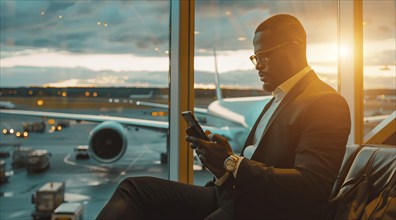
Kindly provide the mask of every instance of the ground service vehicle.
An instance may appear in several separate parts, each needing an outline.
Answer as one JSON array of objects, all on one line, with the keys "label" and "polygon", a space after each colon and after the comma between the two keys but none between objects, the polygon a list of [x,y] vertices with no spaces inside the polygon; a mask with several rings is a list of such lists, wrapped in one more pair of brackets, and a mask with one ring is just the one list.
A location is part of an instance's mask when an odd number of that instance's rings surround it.
[{"label": "ground service vehicle", "polygon": [[31,147],[17,147],[12,153],[12,167],[15,168],[25,167],[26,166],[29,154],[33,151]]},{"label": "ground service vehicle", "polygon": [[6,164],[4,160],[0,160],[0,184],[3,183],[7,182],[8,180],[8,175],[7,177],[5,168]]},{"label": "ground service vehicle", "polygon": [[60,126],[64,128],[71,126],[70,125],[70,121],[66,120],[58,120],[56,124],[56,127]]},{"label": "ground service vehicle", "polygon": [[46,125],[44,121],[40,121],[42,122],[23,123],[22,125],[23,127],[23,131],[30,132],[36,132],[43,133],[45,131]]},{"label": "ground service vehicle", "polygon": [[51,220],[82,220],[83,218],[83,205],[80,203],[63,203],[57,207],[53,212]]},{"label": "ground service vehicle", "polygon": [[44,170],[50,167],[50,163],[49,159],[50,155],[48,151],[46,150],[33,150],[29,155],[27,161],[27,166],[26,164],[27,172],[30,173],[31,173]]},{"label": "ground service vehicle", "polygon": [[76,159],[89,159],[90,155],[89,157],[89,147],[86,145],[80,145],[78,146],[74,149],[76,153]]},{"label": "ground service vehicle", "polygon": [[47,220],[51,219],[52,213],[58,206],[64,202],[65,182],[48,182],[36,191],[32,196],[32,203],[35,204],[35,210],[32,214],[33,219],[36,220],[44,219]]}]

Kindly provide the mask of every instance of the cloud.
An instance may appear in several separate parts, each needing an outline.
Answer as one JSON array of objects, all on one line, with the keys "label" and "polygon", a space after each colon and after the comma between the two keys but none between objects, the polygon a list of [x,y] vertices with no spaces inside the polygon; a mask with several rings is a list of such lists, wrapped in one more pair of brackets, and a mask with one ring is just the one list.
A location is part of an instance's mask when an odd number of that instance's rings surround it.
[{"label": "cloud", "polygon": [[[91,71],[103,71],[99,64],[106,64],[106,68],[123,72],[120,68],[140,66],[144,69],[144,65],[153,65],[152,61],[127,62],[123,60],[103,62],[102,56],[129,55],[155,59],[159,58],[167,59],[168,55],[170,31],[169,27],[170,13],[170,2],[165,0],[151,1],[53,1],[0,1],[1,7],[0,19],[1,25],[0,29],[1,39],[0,43],[2,66],[8,58],[25,56],[30,59],[24,62],[32,62],[29,55],[67,52],[73,55],[91,55],[91,59],[76,61],[69,73],[82,71],[77,67],[92,65]],[[338,6],[336,1],[272,1],[250,0],[240,1],[218,0],[216,1],[196,1],[195,46],[197,57],[205,57],[209,60],[213,60],[213,48],[217,49],[220,62],[220,54],[239,50],[252,51],[252,38],[256,26],[271,15],[279,13],[289,13],[299,18],[307,31],[310,46],[335,44],[337,37],[337,22]],[[365,55],[365,64],[376,65],[394,65],[395,51],[395,16],[390,16],[395,14],[395,1],[366,1],[364,12],[365,48],[376,48]],[[234,72],[226,68],[239,69],[234,60],[227,60],[219,64],[219,72]],[[50,83],[56,82],[55,76],[67,70],[58,66],[58,68],[43,68],[53,73],[48,73],[48,79]],[[330,59],[327,51],[312,54],[311,59],[325,63]],[[59,62],[54,58],[47,58],[48,67]],[[40,68],[24,67],[26,72],[30,68],[35,72]],[[42,86],[46,80],[36,82]],[[167,62],[163,69],[168,68]],[[5,73],[1,72],[2,80]],[[19,72],[19,67],[14,71]]]},{"label": "cloud", "polygon": [[[133,53],[143,55],[155,55],[154,49],[159,48],[163,51],[168,50],[169,44],[169,1],[77,1],[73,2],[55,1],[2,1],[1,26],[0,30],[2,34],[1,44],[24,49],[28,47],[43,47],[63,50],[67,49],[72,52],[115,53]],[[219,50],[252,49],[251,42],[255,28],[262,21],[275,13],[292,13],[308,24],[307,28],[312,32],[310,37],[315,41],[324,40],[331,33],[335,33],[334,29],[337,19],[337,4],[331,1],[303,3],[290,1],[265,2],[261,1],[235,1],[224,0],[220,1],[196,1],[196,28],[200,33],[196,38],[196,48],[213,49],[214,46]],[[310,10],[318,6],[323,6],[319,14],[318,10]],[[328,24],[333,23],[332,27],[323,23]],[[326,27],[332,29],[326,31]],[[245,40],[240,40],[242,36]]]},{"label": "cloud", "polygon": [[[81,53],[131,53],[148,56],[155,56],[154,48],[158,48],[164,51],[169,49],[169,11],[170,3],[166,1],[77,1],[73,2],[57,1],[1,1],[1,44],[24,49],[34,47],[43,47]],[[219,50],[252,49],[252,38],[256,26],[271,15],[279,13],[291,13],[300,19],[307,30],[309,43],[319,43],[337,40],[337,1],[273,1],[269,2],[252,0],[240,1],[219,0],[217,1],[196,1],[196,30],[200,32],[196,37],[196,48],[210,50],[215,47]],[[388,36],[390,31],[394,30],[395,19],[388,15],[394,13],[395,1],[381,1],[382,5],[387,7],[373,7],[365,12],[367,19],[374,22],[368,22],[368,28],[374,29],[368,33],[370,38]],[[379,8],[383,8],[388,13],[383,14]]]},{"label": "cloud", "polygon": [[[123,53],[148,54],[153,52],[155,47],[159,45],[168,47],[169,19],[169,12],[160,14],[157,13],[169,8],[169,4],[165,1],[148,2],[142,1],[121,1],[107,2],[79,1],[74,2],[52,1],[47,2],[39,1],[30,2],[28,1],[1,1],[1,44],[11,47],[24,49],[34,47],[38,48],[42,47],[51,48],[55,50],[68,50],[72,52],[97,53]],[[140,46],[145,41],[149,42],[144,47]],[[167,36],[165,41],[163,36]],[[165,20],[163,16],[167,16]]]}]

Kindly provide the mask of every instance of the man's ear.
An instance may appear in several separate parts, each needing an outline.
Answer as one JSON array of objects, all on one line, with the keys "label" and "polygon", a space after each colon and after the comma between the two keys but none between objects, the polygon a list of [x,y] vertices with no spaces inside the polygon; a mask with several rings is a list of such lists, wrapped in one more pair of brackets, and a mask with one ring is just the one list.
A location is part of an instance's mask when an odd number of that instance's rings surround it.
[{"label": "man's ear", "polygon": [[296,56],[300,56],[302,51],[302,46],[300,44],[296,43],[291,43],[289,47],[286,48],[288,52],[288,54],[295,58]]},{"label": "man's ear", "polygon": [[286,49],[287,53],[287,57],[289,60],[290,61],[294,63],[299,63],[304,61],[305,60],[306,60],[303,46],[297,43],[293,43],[288,47]]}]

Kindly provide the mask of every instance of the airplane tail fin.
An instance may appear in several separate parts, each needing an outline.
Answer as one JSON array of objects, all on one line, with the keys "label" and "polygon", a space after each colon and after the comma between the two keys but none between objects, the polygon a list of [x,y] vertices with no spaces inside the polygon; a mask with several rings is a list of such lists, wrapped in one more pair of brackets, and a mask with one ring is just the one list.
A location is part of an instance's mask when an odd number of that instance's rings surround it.
[{"label": "airplane tail fin", "polygon": [[217,100],[222,100],[222,91],[221,91],[219,75],[217,65],[217,61],[216,50],[214,47],[213,51],[214,55],[215,72],[215,82],[216,92]]}]

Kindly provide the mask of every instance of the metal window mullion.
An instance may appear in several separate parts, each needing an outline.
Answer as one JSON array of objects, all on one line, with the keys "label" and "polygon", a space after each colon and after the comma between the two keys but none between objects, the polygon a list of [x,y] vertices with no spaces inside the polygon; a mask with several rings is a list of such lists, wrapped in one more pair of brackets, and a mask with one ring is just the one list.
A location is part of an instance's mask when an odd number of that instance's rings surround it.
[{"label": "metal window mullion", "polygon": [[193,183],[193,154],[192,150],[184,139],[185,135],[186,124],[181,118],[181,112],[188,110],[192,111],[194,106],[194,17],[194,0],[184,1],[171,1],[171,19],[170,76],[170,84],[169,91],[170,95],[169,106],[169,143],[170,147],[169,152],[169,179],[186,183]]},{"label": "metal window mullion", "polygon": [[338,29],[338,46],[340,51],[341,47],[349,48],[351,53],[350,57],[344,57],[338,56],[338,90],[346,99],[350,108],[352,124],[348,144],[361,144],[363,140],[363,112],[364,108],[363,103],[363,52],[362,9],[362,0],[347,1],[339,0]]}]

